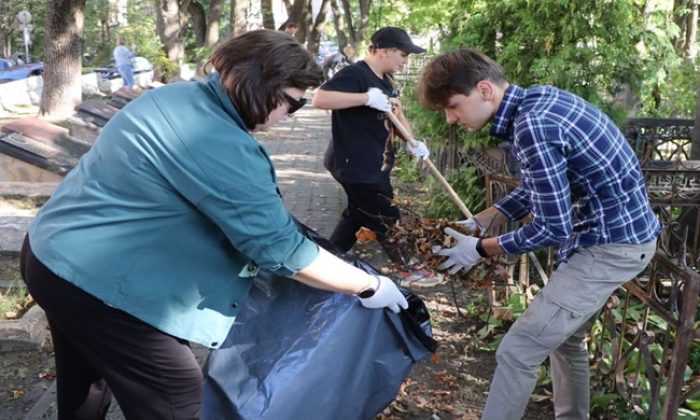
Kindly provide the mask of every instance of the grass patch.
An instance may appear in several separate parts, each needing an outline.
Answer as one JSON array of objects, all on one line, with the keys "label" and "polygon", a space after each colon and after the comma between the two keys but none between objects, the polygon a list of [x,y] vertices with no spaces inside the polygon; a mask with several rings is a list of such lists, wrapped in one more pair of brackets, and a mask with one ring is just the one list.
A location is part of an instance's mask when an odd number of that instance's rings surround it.
[{"label": "grass patch", "polygon": [[26,289],[26,287],[21,277],[19,269],[19,257],[15,255],[0,255],[0,320],[15,319],[19,318],[32,306],[33,302]]}]

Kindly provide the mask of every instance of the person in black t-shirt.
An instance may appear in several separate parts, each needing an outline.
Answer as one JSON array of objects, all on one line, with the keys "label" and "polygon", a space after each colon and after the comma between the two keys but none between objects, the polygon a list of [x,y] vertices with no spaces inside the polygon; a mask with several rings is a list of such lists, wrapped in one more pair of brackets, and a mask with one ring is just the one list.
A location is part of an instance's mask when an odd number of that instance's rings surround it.
[{"label": "person in black t-shirt", "polygon": [[[386,236],[388,229],[398,221],[400,216],[398,208],[392,205],[393,191],[390,180],[390,173],[394,163],[394,150],[393,145],[394,131],[385,113],[393,111],[403,126],[410,130],[410,126],[403,114],[397,91],[393,84],[392,75],[406,64],[409,54],[426,52],[423,48],[416,46],[404,30],[396,27],[385,27],[372,34],[368,58],[341,69],[314,94],[313,105],[318,108],[332,110],[332,139],[328,147],[324,161],[325,166],[343,187],[348,197],[348,205],[329,240],[345,251],[350,250],[356,241],[356,233],[362,226],[374,231],[380,244],[391,260],[398,265],[406,283],[413,286],[432,286],[439,281],[428,272],[417,266],[409,266],[407,257],[398,246],[387,243]],[[418,158],[427,157],[429,153],[423,141],[417,147],[408,149]]]}]

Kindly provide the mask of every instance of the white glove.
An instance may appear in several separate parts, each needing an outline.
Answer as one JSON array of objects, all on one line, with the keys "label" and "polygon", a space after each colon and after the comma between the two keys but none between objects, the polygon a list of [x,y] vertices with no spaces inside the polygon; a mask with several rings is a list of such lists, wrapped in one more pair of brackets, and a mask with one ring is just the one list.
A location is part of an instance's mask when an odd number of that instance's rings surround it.
[{"label": "white glove", "polygon": [[[382,276],[373,276],[377,282],[358,294],[361,303],[364,307],[372,309],[381,308],[388,308],[395,313],[399,312],[400,308],[407,309],[408,305],[406,298],[404,296],[399,290],[393,281],[386,277]],[[364,298],[359,296],[371,289],[375,291],[372,296]]]},{"label": "white glove", "polygon": [[419,159],[426,158],[426,159],[430,156],[430,152],[426,144],[422,141],[418,140],[414,140],[416,144],[415,148],[411,146],[411,142],[409,141],[406,142],[406,147],[412,155]]},{"label": "white glove", "polygon": [[471,217],[467,219],[459,221],[456,223],[464,227],[471,233],[476,233],[478,229],[479,231],[483,231],[484,229],[481,225],[475,218]]},{"label": "white glove", "polygon": [[450,228],[445,228],[444,232],[448,235],[455,239],[457,243],[454,247],[441,250],[436,254],[449,257],[437,268],[441,270],[448,269],[450,274],[454,274],[463,269],[467,272],[475,265],[483,259],[475,248],[479,238],[476,237],[464,235]]},{"label": "white glove", "polygon": [[391,105],[389,99],[380,89],[376,88],[371,88],[365,93],[368,95],[368,99],[365,105],[382,112],[391,112]]}]

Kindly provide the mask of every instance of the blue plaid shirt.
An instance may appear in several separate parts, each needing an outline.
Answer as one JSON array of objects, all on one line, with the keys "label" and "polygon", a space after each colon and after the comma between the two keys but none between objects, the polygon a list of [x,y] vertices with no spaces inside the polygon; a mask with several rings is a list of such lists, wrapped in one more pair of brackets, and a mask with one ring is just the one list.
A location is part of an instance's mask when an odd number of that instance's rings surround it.
[{"label": "blue plaid shirt", "polygon": [[492,122],[491,135],[508,141],[521,169],[522,184],[495,204],[496,208],[511,219],[516,220],[532,214],[533,220],[517,230],[497,238],[501,248],[508,254],[519,254],[549,245],[559,245],[557,261],[565,261],[576,248],[608,243],[642,244],[654,240],[660,232],[660,225],[650,206],[639,162],[629,144],[614,123],[601,111],[577,96],[551,86],[539,86],[526,89],[510,84]]}]

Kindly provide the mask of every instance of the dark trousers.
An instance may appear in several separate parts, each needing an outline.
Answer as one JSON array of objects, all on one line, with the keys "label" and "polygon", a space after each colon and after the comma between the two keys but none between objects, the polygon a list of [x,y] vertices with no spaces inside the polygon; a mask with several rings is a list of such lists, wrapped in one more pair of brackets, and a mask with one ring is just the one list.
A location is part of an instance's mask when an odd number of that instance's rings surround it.
[{"label": "dark trousers", "polygon": [[200,419],[201,410],[203,374],[187,342],[166,334],[122,311],[109,306],[54,274],[37,259],[32,252],[29,242],[25,237],[21,258],[21,272],[31,295],[45,311],[52,334],[56,363],[58,419],[104,419],[113,393],[127,419]]},{"label": "dark trousers", "polygon": [[344,251],[350,250],[357,240],[355,234],[362,226],[377,233],[377,240],[392,261],[398,264],[407,264],[403,255],[398,246],[387,241],[387,234],[389,230],[400,218],[399,209],[392,205],[393,195],[393,189],[389,182],[379,184],[341,183],[347,195],[348,204],[330,238],[332,242]]}]

